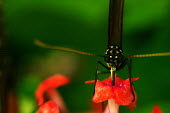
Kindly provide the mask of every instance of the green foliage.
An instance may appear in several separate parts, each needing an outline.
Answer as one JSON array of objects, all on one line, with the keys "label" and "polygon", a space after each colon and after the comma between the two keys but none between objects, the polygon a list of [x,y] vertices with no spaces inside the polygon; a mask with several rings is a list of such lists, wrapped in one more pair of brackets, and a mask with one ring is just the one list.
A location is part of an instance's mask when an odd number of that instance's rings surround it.
[{"label": "green foliage", "polygon": [[[22,95],[19,99],[23,103],[22,96],[30,98],[31,102],[24,98],[24,104],[20,107],[27,107],[26,103],[35,103],[34,97],[27,95],[29,90],[32,92],[35,88],[35,81],[30,80],[39,77],[40,80],[45,77],[39,74],[50,75],[55,72],[55,64],[61,66],[55,60],[50,63],[43,61],[46,59],[41,56],[48,56],[49,52],[54,51],[37,47],[33,42],[34,39],[38,39],[50,44],[66,47],[96,54],[104,54],[107,44],[107,31],[108,9],[108,0],[70,0],[66,1],[60,0],[5,0],[4,3],[7,33],[10,40],[10,49],[13,55],[19,57],[18,64],[19,62],[18,72],[20,73],[17,82],[16,90],[19,96]],[[152,53],[170,51],[169,41],[170,42],[169,24],[168,26],[170,16],[168,10],[169,1],[167,0],[158,1],[148,0],[125,0],[124,17],[123,45],[123,49],[126,55]],[[141,79],[135,83],[139,101],[138,108],[133,113],[138,113],[151,112],[151,105],[160,104],[165,109],[167,109],[164,104],[170,101],[169,89],[170,75],[169,77],[170,69],[170,57],[155,57],[153,58],[134,58],[132,68],[134,77],[140,77]],[[95,67],[96,61],[99,60],[103,61],[102,58],[78,55],[79,63],[77,69],[70,85],[60,89],[61,92],[68,107],[71,112],[76,112],[88,110],[93,91],[93,87],[89,85],[84,85],[83,81],[87,80],[94,79]],[[27,80],[26,84],[22,84],[23,76],[31,74],[33,75],[29,81]],[[124,76],[129,76],[126,68],[120,73]],[[120,113],[127,112],[129,111],[123,108]],[[42,67],[39,63],[48,65],[46,67]],[[28,82],[30,86],[29,89],[28,90]],[[44,74],[45,71],[50,72]],[[106,76],[105,74],[100,76]]]}]

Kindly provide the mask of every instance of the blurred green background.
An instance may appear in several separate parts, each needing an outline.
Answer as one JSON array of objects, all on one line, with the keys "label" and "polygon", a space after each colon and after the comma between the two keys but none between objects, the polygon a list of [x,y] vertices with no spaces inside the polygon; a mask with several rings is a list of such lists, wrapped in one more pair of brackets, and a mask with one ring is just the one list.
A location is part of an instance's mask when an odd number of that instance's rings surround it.
[{"label": "blurred green background", "polygon": [[[56,73],[61,73],[71,77],[72,81],[69,85],[61,87],[59,89],[70,112],[76,112],[87,111],[90,107],[91,100],[93,93],[93,85],[85,85],[83,81],[94,79],[94,76],[97,60],[104,62],[103,58],[97,57],[80,55],[72,53],[42,48],[36,46],[33,42],[34,39],[38,39],[48,44],[66,47],[82,51],[103,55],[107,46],[107,35],[108,13],[109,0],[40,0],[4,0],[5,17],[6,23],[7,34],[9,38],[9,47],[12,54],[11,54],[16,63],[14,68],[16,72],[15,76],[11,76],[13,83],[13,87],[18,99],[20,113],[29,113],[34,109],[36,104],[34,96],[34,92],[40,82],[45,78]],[[125,0],[124,17],[123,42],[124,55],[144,54],[170,51],[170,31],[169,33],[170,25],[170,7],[169,9],[170,2],[167,0],[156,1],[150,0]],[[132,70],[133,77],[140,77],[140,79],[134,83],[138,96],[138,107],[132,113],[146,113],[151,112],[153,105],[159,104],[164,113],[168,113],[170,104],[170,57],[152,57],[150,58],[133,58]],[[122,71],[118,72],[121,77],[128,78],[127,66]],[[129,113],[130,111],[125,107],[120,107],[120,113]],[[101,75],[100,79],[105,78],[109,75]],[[104,70],[101,66],[99,70]]]}]

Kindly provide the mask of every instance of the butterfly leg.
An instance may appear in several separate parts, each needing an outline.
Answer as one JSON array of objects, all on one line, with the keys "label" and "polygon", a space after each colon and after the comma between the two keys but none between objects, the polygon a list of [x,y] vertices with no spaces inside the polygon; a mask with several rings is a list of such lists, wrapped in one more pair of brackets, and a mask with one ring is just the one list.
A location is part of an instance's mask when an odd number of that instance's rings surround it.
[{"label": "butterfly leg", "polygon": [[131,91],[134,98],[132,101],[133,102],[134,102],[136,97],[135,98],[134,90],[132,85],[133,85],[131,80],[132,78],[132,59],[128,58],[127,62],[128,66],[129,75],[130,85]]},{"label": "butterfly leg", "polygon": [[[95,93],[95,89],[97,81],[98,75],[99,74],[105,74],[110,73],[110,68],[102,63],[103,62],[97,61],[96,66],[95,78],[95,82],[94,87],[93,96]],[[109,70],[107,71],[98,71],[99,64],[106,68],[107,69]],[[105,109],[105,105],[106,106],[104,102],[102,102],[102,111],[106,110]]]},{"label": "butterfly leg", "polygon": [[106,68],[106,69],[110,70],[110,68],[102,63],[103,62],[97,61],[96,66],[95,78],[94,89],[93,96],[95,93],[95,88],[98,76],[98,74],[110,73],[108,72],[110,71],[98,71],[98,68],[99,64]]}]

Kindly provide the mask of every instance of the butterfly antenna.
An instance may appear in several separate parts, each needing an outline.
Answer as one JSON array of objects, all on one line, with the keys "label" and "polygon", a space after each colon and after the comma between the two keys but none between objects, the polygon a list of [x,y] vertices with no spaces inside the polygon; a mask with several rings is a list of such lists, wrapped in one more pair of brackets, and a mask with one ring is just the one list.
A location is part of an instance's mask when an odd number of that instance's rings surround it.
[{"label": "butterfly antenna", "polygon": [[39,46],[45,48],[53,49],[58,50],[62,50],[63,51],[75,53],[89,56],[99,56],[104,57],[102,55],[98,55],[90,53],[80,51],[68,48],[61,47],[59,46],[55,46],[44,43],[39,40],[35,39],[37,40],[34,40],[34,43]]},{"label": "butterfly antenna", "polygon": [[160,53],[146,54],[140,55],[136,55],[126,56],[129,57],[149,57],[162,56],[170,56],[170,52],[165,52],[164,53]]}]

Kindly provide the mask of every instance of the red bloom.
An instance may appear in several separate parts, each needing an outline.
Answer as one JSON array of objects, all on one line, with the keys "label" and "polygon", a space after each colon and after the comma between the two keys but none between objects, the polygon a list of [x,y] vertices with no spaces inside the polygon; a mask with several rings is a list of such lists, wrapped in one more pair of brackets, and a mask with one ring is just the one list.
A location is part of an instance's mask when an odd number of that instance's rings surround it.
[{"label": "red bloom", "polygon": [[40,84],[38,88],[37,89],[35,94],[38,105],[42,105],[44,102],[43,94],[47,91],[47,90],[56,88],[60,86],[68,84],[70,80],[68,79],[69,78],[62,75],[58,74],[55,75],[48,78]]},{"label": "red bloom", "polygon": [[46,102],[42,105],[40,107],[38,111],[38,113],[59,113],[59,109],[56,103],[52,101],[47,101],[49,102]]},{"label": "red bloom", "polygon": [[[132,101],[134,98],[130,85],[130,80],[128,79],[124,80],[116,76],[115,79],[115,85],[112,85],[112,81],[111,78],[106,79],[102,81],[97,80],[96,86],[95,89],[95,93],[92,100],[96,103],[104,101],[110,99],[114,99],[115,103],[119,105],[129,105],[129,108],[132,109],[134,107],[136,107],[136,91],[135,93],[134,88],[133,86],[133,90],[135,94],[135,100],[133,103]],[[86,83],[94,83],[94,79],[93,81],[86,81]],[[133,78],[132,81],[135,81],[139,79],[140,78]]]},{"label": "red bloom", "polygon": [[152,113],[162,113],[162,112],[159,106],[157,105],[155,105],[152,111]]}]

